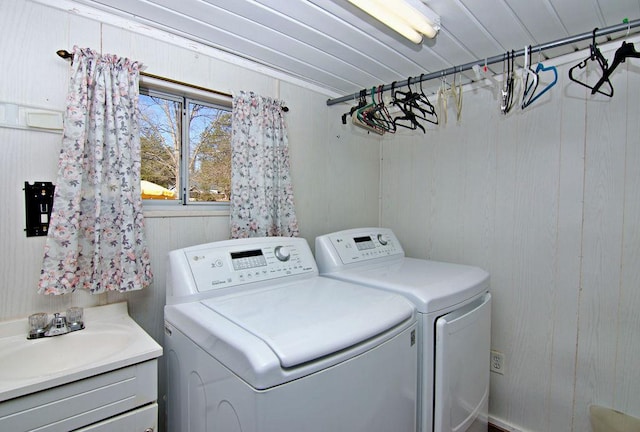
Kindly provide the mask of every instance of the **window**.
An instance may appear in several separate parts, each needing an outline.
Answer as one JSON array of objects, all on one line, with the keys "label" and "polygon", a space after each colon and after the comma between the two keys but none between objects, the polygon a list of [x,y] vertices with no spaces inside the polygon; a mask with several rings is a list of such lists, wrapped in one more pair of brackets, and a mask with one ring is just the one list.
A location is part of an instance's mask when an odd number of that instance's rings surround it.
[{"label": "window", "polygon": [[231,164],[231,99],[225,100],[215,99],[215,93],[208,99],[206,92],[199,92],[197,99],[190,94],[170,89],[146,86],[142,83],[140,89],[139,107],[140,113],[141,167],[142,197],[147,203],[204,204],[228,204],[230,192]]}]

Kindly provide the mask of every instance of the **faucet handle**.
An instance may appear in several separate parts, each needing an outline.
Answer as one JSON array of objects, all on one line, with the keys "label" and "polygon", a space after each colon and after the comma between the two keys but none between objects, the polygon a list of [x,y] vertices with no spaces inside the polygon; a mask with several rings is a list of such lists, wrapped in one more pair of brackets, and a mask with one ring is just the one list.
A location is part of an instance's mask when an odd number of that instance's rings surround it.
[{"label": "faucet handle", "polygon": [[28,339],[35,339],[39,338],[44,337],[47,326],[48,313],[39,312],[41,313],[34,313],[28,317],[29,329]]},{"label": "faucet handle", "polygon": [[66,311],[66,318],[67,324],[69,328],[69,331],[79,330],[84,328],[83,317],[83,307],[69,307]]}]

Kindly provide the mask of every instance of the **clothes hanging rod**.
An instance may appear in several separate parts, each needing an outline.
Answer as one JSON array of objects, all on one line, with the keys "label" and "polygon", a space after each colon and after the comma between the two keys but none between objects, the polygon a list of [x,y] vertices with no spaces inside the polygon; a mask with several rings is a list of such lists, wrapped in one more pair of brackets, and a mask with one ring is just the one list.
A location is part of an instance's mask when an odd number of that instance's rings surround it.
[{"label": "clothes hanging rod", "polygon": [[[381,91],[391,90],[393,85],[396,88],[418,83],[422,81],[426,81],[469,70],[477,65],[482,67],[488,65],[503,62],[505,58],[505,54],[501,54],[484,59],[481,59],[461,65],[455,66],[434,72],[415,77],[410,77],[405,80],[382,86]],[[580,34],[545,43],[530,47],[529,52],[543,51],[574,43],[579,41],[594,38],[594,30]],[[595,30],[595,37],[599,37],[626,30],[640,26],[640,19],[630,21]],[[362,91],[369,92],[371,89],[363,89],[363,90],[349,95],[336,98],[328,99],[326,104],[329,106],[344,102],[356,100],[360,95]],[[511,56],[518,57],[525,55],[525,48],[511,52]]]}]

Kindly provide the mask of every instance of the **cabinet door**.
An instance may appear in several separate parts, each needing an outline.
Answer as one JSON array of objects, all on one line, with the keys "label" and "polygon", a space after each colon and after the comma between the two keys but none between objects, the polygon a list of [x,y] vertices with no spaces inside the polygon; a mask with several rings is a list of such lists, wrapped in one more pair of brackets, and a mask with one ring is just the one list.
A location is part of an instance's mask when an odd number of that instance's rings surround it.
[{"label": "cabinet door", "polygon": [[158,407],[157,403],[148,405],[94,424],[81,429],[76,430],[75,432],[153,432],[157,431],[157,427]]}]

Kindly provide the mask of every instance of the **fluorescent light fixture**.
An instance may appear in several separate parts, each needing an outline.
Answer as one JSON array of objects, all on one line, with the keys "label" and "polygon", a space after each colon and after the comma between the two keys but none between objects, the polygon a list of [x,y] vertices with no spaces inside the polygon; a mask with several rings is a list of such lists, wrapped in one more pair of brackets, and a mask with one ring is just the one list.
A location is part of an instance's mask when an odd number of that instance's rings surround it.
[{"label": "fluorescent light fixture", "polygon": [[389,27],[406,38],[417,44],[422,43],[423,35],[429,38],[434,38],[440,28],[440,18],[432,11],[420,0],[348,0],[354,5]]}]

